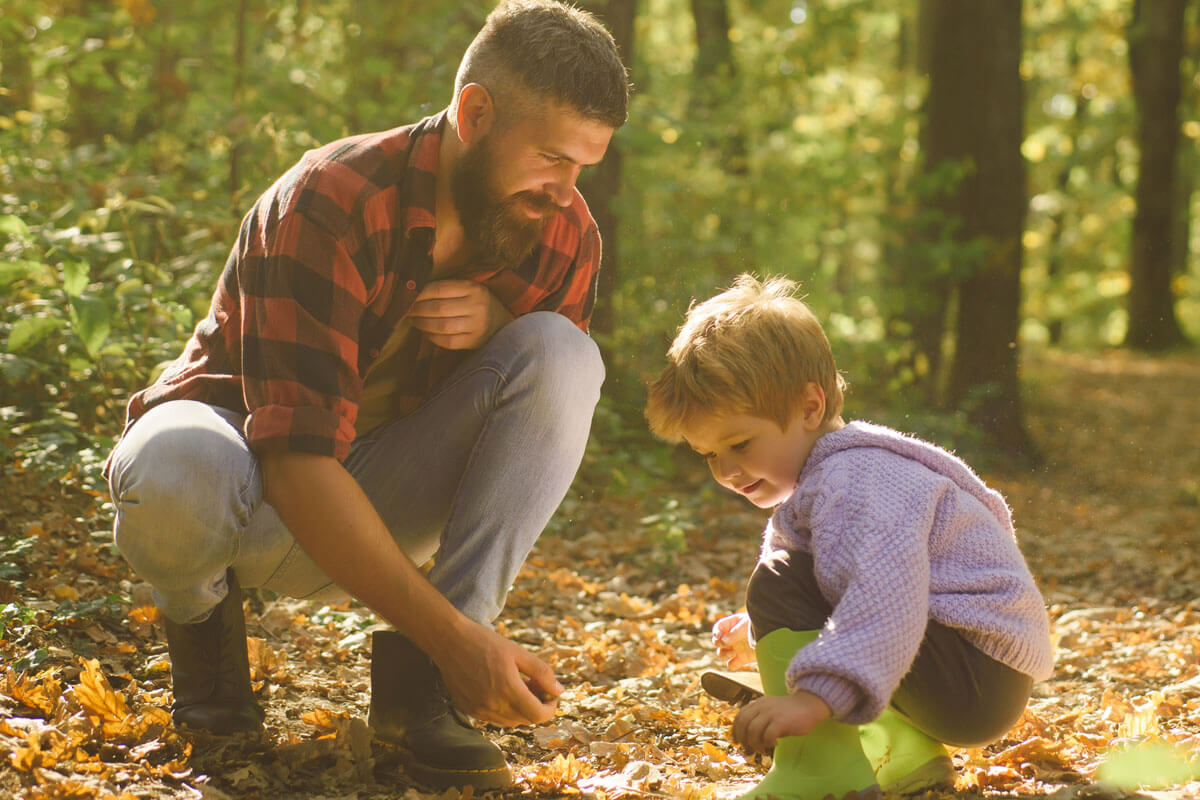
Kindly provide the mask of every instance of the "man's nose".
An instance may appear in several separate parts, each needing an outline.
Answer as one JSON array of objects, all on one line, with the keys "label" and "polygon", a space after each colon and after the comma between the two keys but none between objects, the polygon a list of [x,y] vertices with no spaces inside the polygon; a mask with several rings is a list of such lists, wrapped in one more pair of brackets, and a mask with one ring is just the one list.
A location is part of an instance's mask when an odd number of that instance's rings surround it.
[{"label": "man's nose", "polygon": [[569,206],[573,200],[575,186],[581,171],[581,166],[570,164],[564,164],[559,173],[555,175],[555,179],[547,183],[545,191],[557,205],[564,208]]}]

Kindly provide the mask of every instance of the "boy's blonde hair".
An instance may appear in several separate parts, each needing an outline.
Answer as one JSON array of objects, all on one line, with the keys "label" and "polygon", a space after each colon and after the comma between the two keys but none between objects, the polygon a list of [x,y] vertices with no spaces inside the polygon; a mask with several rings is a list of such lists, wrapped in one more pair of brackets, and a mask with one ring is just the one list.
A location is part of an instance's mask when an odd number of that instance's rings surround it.
[{"label": "boy's blonde hair", "polygon": [[820,324],[807,305],[796,296],[797,283],[781,277],[761,281],[752,275],[742,274],[728,290],[690,308],[668,354],[668,365],[649,388],[646,416],[653,433],[668,440],[679,441],[685,428],[699,417],[717,414],[745,414],[771,419],[785,430],[799,405],[806,385],[813,381],[823,390],[826,402],[824,422],[841,415],[845,382],[837,370],[829,343]]}]

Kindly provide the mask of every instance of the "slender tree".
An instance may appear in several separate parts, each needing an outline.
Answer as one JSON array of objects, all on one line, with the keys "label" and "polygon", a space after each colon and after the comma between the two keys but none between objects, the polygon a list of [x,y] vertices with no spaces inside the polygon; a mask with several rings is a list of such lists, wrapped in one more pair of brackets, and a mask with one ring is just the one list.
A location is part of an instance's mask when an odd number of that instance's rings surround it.
[{"label": "slender tree", "polygon": [[1026,206],[1025,167],[1020,148],[1022,141],[1023,88],[1019,70],[1021,50],[1021,3],[1017,0],[984,0],[967,4],[954,0],[930,0],[924,7],[930,70],[924,136],[928,169],[936,171],[948,164],[963,166],[963,173],[935,195],[934,206],[943,216],[946,235],[962,247],[956,249],[960,263],[952,264],[958,303],[954,352],[945,399],[953,406],[966,410],[969,419],[992,435],[998,445],[1013,454],[1034,455],[1024,424],[1018,376],[1017,330],[1019,317],[1022,238]]},{"label": "slender tree", "polygon": [[[1090,100],[1084,89],[1084,81],[1078,78],[1082,61],[1079,42],[1076,32],[1082,28],[1078,9],[1068,8],[1064,27],[1065,35],[1071,36],[1068,59],[1069,78],[1074,87],[1074,109],[1070,122],[1064,124],[1064,134],[1071,145],[1053,184],[1063,200],[1050,216],[1050,231],[1048,237],[1046,270],[1048,279],[1052,282],[1063,273],[1068,257],[1064,244],[1065,234],[1074,220],[1069,218],[1069,207],[1065,200],[1070,194],[1070,182],[1072,173],[1083,160],[1079,143],[1081,133],[1084,129]],[[1061,314],[1052,311],[1046,320],[1051,344],[1061,343],[1065,321]]]},{"label": "slender tree", "polygon": [[[740,193],[748,206],[753,184],[748,179],[747,147],[743,130],[744,112],[739,103],[738,69],[730,36],[731,20],[728,0],[691,0],[690,4],[695,31],[696,53],[693,63],[691,95],[689,105],[689,125],[696,129],[702,141],[719,157],[723,172],[728,176],[734,190]],[[742,259],[751,248],[753,222],[743,214],[726,215],[723,223],[730,231],[735,243],[732,254],[718,254],[715,259],[719,280],[728,280],[745,269]]]},{"label": "slender tree", "polygon": [[[592,326],[598,333],[613,333],[614,321],[612,299],[620,278],[618,217],[613,203],[621,188],[623,155],[618,137],[614,137],[602,162],[580,180],[581,188],[599,228],[603,244],[601,269],[598,279],[599,300],[593,316]],[[603,20],[613,35],[627,68],[631,68],[634,50],[634,24],[637,8],[637,0],[606,0],[584,4],[585,8]]]},{"label": "slender tree", "polygon": [[36,35],[37,30],[31,21],[30,6],[20,5],[6,12],[0,22],[0,84],[6,91],[0,93],[0,115],[9,115],[18,110],[31,108],[34,83],[30,54],[29,39]]},{"label": "slender tree", "polygon": [[[1193,140],[1184,139],[1179,148],[1176,172],[1176,198],[1174,210],[1174,231],[1171,238],[1170,272],[1173,278],[1187,274],[1191,255],[1190,236],[1193,219],[1191,212],[1192,199],[1196,190],[1196,174],[1200,167],[1200,144]],[[1190,6],[1190,20],[1185,23],[1185,49],[1181,66],[1182,73],[1181,78],[1182,90],[1180,107],[1184,109],[1197,108],[1200,101],[1200,37],[1200,2],[1192,2]]]},{"label": "slender tree", "polygon": [[[69,136],[71,146],[102,143],[106,135],[117,135],[120,139],[128,132],[117,129],[122,105],[120,100],[119,52],[113,49],[82,46],[72,49],[67,58],[69,83],[68,96],[68,113],[63,126]],[[98,0],[69,0],[63,7],[64,14],[77,18],[85,26],[87,40],[91,42],[102,41],[115,37],[118,24],[111,9],[112,4]]]},{"label": "slender tree", "polygon": [[1140,152],[1130,266],[1129,321],[1125,346],[1148,350],[1162,350],[1185,341],[1175,315],[1171,279],[1172,238],[1175,231],[1175,204],[1177,200],[1175,172],[1179,137],[1178,106],[1181,94],[1180,66],[1183,55],[1184,12],[1188,0],[1135,0],[1133,16],[1128,31],[1130,63],[1134,96],[1138,109],[1137,135]]},{"label": "slender tree", "polygon": [[[885,239],[887,249],[884,263],[894,266],[885,275],[889,300],[888,324],[891,336],[911,343],[911,348],[895,361],[893,370],[908,371],[928,404],[934,405],[938,398],[948,304],[953,286],[948,274],[948,265],[938,258],[947,218],[941,206],[938,188],[946,186],[945,165],[925,158],[918,176],[905,177],[905,164],[898,159],[892,163],[893,172],[886,185],[888,196],[888,225],[893,233]],[[910,80],[923,81],[930,71],[932,18],[934,13],[929,0],[922,0],[915,9],[906,9],[902,12],[898,34],[896,73],[913,76]],[[921,128],[922,152],[930,152],[929,124]],[[926,113],[930,99],[927,92],[922,113]]]}]

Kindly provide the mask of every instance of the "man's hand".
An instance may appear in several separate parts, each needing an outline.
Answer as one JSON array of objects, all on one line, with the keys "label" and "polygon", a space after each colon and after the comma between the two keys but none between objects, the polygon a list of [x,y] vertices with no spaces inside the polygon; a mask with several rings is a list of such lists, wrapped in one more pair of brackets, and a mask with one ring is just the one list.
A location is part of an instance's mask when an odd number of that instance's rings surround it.
[{"label": "man's hand", "polygon": [[464,616],[429,583],[398,546],[358,482],[333,457],[293,452],[267,452],[262,459],[266,500],[276,509],[302,547],[329,576],[424,650],[438,665],[455,702],[462,711],[502,725],[541,723],[553,718],[557,703],[552,699],[542,702],[536,695],[552,698],[563,692],[550,667],[514,643]]},{"label": "man's hand", "polygon": [[425,333],[432,344],[451,350],[467,350],[480,348],[503,326],[515,318],[485,285],[471,280],[441,280],[428,283],[416,298],[408,314],[412,326]]},{"label": "man's hand", "polygon": [[721,618],[714,624],[712,632],[712,641],[717,650],[718,657],[723,660],[729,669],[740,669],[755,662],[755,654],[749,643],[750,620],[748,614],[743,612]]},{"label": "man's hand", "polygon": [[816,725],[830,717],[832,713],[828,705],[818,696],[809,692],[801,691],[781,697],[777,696],[763,697],[751,702],[741,709],[734,722],[732,734],[735,741],[751,752],[768,752],[774,748],[780,738],[788,736],[803,736],[811,732]]},{"label": "man's hand", "polygon": [[479,624],[468,621],[458,636],[447,637],[437,652],[430,654],[438,665],[456,707],[465,713],[485,721],[504,726],[546,723],[557,711],[556,697],[564,691],[549,666],[521,647]]}]

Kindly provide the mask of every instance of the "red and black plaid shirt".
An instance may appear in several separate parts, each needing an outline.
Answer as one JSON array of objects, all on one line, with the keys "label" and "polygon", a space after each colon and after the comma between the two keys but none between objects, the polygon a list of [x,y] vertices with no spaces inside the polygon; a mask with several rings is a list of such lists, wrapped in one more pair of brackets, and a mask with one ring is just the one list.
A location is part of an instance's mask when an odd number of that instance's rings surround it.
[{"label": "red and black plaid shirt", "polygon": [[[154,384],[132,396],[128,408],[129,423],[160,402],[191,399],[248,413],[244,429],[252,450],[302,451],[344,459],[355,436],[355,421],[366,372],[431,275],[437,159],[446,115],[442,113],[413,125],[339,140],[308,153],[259,198],[244,220],[205,319],[200,322],[182,353]],[[467,276],[486,285],[515,315],[544,310],[560,312],[586,331],[593,306],[601,251],[598,229],[578,191],[571,205],[548,219],[540,245],[519,267],[484,264]],[[405,355],[396,408],[412,408],[468,354],[435,347],[419,335]]]}]

